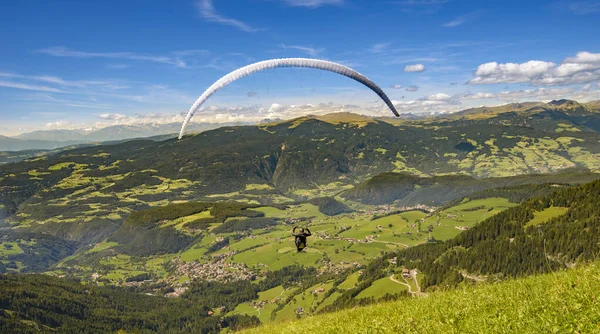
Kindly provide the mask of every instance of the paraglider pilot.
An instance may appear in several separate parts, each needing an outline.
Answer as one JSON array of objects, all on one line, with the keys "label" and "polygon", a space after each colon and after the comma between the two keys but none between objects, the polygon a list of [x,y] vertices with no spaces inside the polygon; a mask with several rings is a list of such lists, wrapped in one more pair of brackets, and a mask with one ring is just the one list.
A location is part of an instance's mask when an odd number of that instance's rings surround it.
[{"label": "paraglider pilot", "polygon": [[[307,243],[307,237],[312,235],[309,229],[305,229],[300,227],[295,226],[293,230],[293,235],[295,238],[295,244],[297,248],[297,251],[300,252],[306,247]],[[298,229],[299,228],[300,233],[296,233],[296,229]]]}]

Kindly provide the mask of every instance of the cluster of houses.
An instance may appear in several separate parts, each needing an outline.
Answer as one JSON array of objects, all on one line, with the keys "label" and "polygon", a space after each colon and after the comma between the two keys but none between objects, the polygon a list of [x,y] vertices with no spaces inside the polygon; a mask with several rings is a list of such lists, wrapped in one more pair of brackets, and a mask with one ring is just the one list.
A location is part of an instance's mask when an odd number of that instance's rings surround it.
[{"label": "cluster of houses", "polygon": [[312,223],[312,217],[301,217],[299,218],[286,218],[285,221],[286,224],[291,225],[299,223],[306,223],[304,224],[311,225]]},{"label": "cluster of houses", "polygon": [[201,263],[194,261],[186,263],[177,259],[172,260],[176,263],[176,269],[179,274],[187,276],[191,278],[207,281],[212,281],[227,282],[243,280],[251,280],[255,279],[256,275],[253,271],[249,270],[245,264],[227,262],[227,259],[235,254],[235,251],[218,254],[213,262],[205,263]]},{"label": "cluster of houses", "polygon": [[361,264],[357,262],[342,261],[338,263],[334,263],[325,259],[322,260],[323,266],[319,269],[320,274],[325,273],[340,274],[346,270],[347,268],[351,268],[352,267],[357,268],[361,266]]},{"label": "cluster of houses", "polygon": [[[399,212],[416,211],[421,211],[426,213],[430,213],[435,211],[435,207],[431,207],[423,204],[411,206],[404,206],[400,207],[391,205],[381,205],[369,210],[362,210],[357,212],[361,214],[376,215],[383,215],[388,214],[392,212],[396,212],[401,213]],[[357,213],[354,213],[349,216],[352,217],[356,217]]]}]

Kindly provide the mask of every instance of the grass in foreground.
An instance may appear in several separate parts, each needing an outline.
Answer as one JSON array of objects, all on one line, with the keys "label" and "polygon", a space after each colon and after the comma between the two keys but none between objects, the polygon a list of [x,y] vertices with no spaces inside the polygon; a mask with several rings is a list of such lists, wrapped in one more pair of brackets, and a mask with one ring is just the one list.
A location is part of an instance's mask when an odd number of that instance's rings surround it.
[{"label": "grass in foreground", "polygon": [[300,321],[271,324],[248,331],[248,333],[428,333],[600,333],[600,262],[571,270],[491,284],[473,286],[451,291],[430,293],[427,297],[408,299],[306,318]]}]

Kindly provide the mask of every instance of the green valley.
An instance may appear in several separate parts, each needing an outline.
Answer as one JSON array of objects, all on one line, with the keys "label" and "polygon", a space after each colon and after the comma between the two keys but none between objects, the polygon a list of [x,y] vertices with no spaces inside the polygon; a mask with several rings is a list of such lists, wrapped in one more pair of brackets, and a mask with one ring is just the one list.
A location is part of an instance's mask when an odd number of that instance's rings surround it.
[{"label": "green valley", "polygon": [[[383,301],[407,300],[447,290],[568,268],[593,259],[598,246],[589,238],[596,232],[600,147],[600,135],[595,126],[598,112],[575,102],[558,102],[492,112],[470,111],[431,119],[392,121],[348,114],[307,117],[255,126],[226,127],[174,140],[137,140],[63,150],[0,166],[0,266],[9,281],[19,273],[42,273],[55,278],[54,284],[84,284],[74,290],[116,288],[119,294],[149,295],[165,305],[195,303],[202,306],[202,316],[185,331],[229,321],[231,329],[264,323],[278,323]],[[308,227],[312,233],[305,251],[297,253],[291,231],[296,226]],[[13,305],[1,312],[15,325],[20,323]],[[59,328],[67,318],[50,323],[37,322],[36,328]],[[149,327],[143,330],[170,329],[168,320],[163,327]],[[111,330],[135,328],[122,324]]]}]

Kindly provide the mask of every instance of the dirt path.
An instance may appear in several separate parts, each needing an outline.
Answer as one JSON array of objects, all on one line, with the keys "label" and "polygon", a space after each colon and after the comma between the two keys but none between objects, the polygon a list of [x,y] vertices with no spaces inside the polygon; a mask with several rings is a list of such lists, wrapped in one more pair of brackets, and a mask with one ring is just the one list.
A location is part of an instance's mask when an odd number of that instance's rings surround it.
[{"label": "dirt path", "polygon": [[415,270],[411,270],[410,273],[411,277],[413,280],[417,289],[417,291],[412,291],[412,287],[408,282],[407,280],[403,278],[405,282],[403,282],[399,281],[394,278],[394,274],[390,275],[390,280],[391,280],[396,283],[401,284],[407,287],[410,294],[414,296],[419,296],[426,295],[425,293],[421,292],[421,291],[417,278],[416,279],[417,271]]},{"label": "dirt path", "polygon": [[413,279],[417,288],[417,293],[420,294],[421,294],[421,290],[417,279],[417,273],[418,273],[416,269],[410,271],[411,276]]},{"label": "dirt path", "polygon": [[395,275],[393,274],[391,275],[390,276],[390,280],[391,280],[396,283],[406,286],[408,288],[408,292],[413,295],[417,293],[415,292],[413,292],[412,289],[411,285],[404,282],[401,282],[397,280],[393,277]]}]

